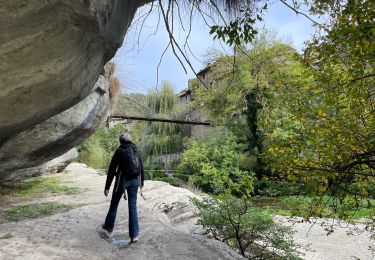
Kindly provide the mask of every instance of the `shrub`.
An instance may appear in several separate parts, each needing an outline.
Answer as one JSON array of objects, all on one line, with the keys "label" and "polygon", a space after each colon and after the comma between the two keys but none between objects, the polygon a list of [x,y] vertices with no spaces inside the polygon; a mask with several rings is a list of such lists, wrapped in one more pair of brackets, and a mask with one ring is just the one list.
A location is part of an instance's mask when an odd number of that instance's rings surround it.
[{"label": "shrub", "polygon": [[190,175],[189,182],[199,187],[204,191],[216,194],[229,193],[240,195],[249,195],[252,190],[253,182],[253,175],[249,172],[240,170],[239,166],[239,162],[244,157],[243,152],[244,146],[237,143],[236,137],[229,132],[214,135],[204,142],[193,139],[188,140],[187,144],[187,148],[184,152],[180,163],[177,169],[179,173]]},{"label": "shrub", "polygon": [[184,183],[179,179],[170,177],[166,176],[167,177],[158,177],[153,180],[166,182],[173,186],[179,187]]},{"label": "shrub", "polygon": [[105,151],[100,145],[99,141],[93,138],[86,141],[79,149],[79,154],[77,160],[80,162],[84,163],[89,166],[96,169],[100,168],[104,168],[105,164],[106,164],[105,160],[106,154],[105,156]]},{"label": "shrub", "polygon": [[283,226],[273,221],[272,216],[266,212],[254,207],[250,207],[248,201],[228,195],[222,195],[221,197],[211,198],[204,198],[203,201],[195,200],[193,201],[200,211],[198,223],[202,225],[205,230],[211,234],[214,238],[224,242],[230,246],[236,248],[244,256],[250,259],[299,259],[296,250],[296,246],[292,239],[293,230],[289,227]]}]

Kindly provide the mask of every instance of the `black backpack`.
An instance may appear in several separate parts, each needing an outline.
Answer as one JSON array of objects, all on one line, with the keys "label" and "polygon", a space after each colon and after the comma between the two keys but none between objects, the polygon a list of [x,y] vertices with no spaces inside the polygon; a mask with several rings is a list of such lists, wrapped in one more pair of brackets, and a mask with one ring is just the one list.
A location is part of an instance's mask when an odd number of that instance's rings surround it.
[{"label": "black backpack", "polygon": [[141,166],[142,168],[140,156],[135,148],[131,146],[127,146],[124,150],[123,156],[124,154],[124,158],[123,158],[125,166],[125,178],[128,179],[135,178],[139,176],[141,172]]},{"label": "black backpack", "polygon": [[[120,183],[130,179],[137,178],[140,183],[140,177],[142,169],[142,164],[141,159],[139,154],[134,146],[128,145],[130,146],[124,147],[123,146],[120,150],[122,156],[120,166],[119,180],[116,189],[116,193],[119,187]],[[124,199],[126,199],[126,192],[124,192]]]}]

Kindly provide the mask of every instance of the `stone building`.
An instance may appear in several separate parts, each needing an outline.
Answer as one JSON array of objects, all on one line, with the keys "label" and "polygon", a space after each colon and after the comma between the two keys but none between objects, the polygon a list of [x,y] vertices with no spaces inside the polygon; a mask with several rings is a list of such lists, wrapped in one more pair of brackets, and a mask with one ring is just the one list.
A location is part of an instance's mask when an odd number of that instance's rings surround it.
[{"label": "stone building", "polygon": [[[201,109],[193,108],[189,107],[190,102],[194,99],[193,85],[195,82],[199,82],[200,87],[207,85],[212,87],[212,81],[208,80],[210,79],[209,74],[213,65],[209,64],[206,67],[197,73],[197,78],[189,80],[188,84],[188,88],[183,90],[179,93],[177,95],[179,103],[181,104],[185,111],[185,120],[199,122],[208,122],[211,120],[206,113]],[[208,136],[213,130],[213,126],[199,125],[185,125],[184,129],[188,135],[193,137],[204,138]]]}]

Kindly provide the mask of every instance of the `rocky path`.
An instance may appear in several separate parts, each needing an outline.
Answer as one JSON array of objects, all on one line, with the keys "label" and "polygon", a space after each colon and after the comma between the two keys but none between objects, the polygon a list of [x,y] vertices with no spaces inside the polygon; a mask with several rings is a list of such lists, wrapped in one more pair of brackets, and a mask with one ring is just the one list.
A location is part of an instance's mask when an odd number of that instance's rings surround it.
[{"label": "rocky path", "polygon": [[[352,225],[342,221],[335,221],[331,219],[321,219],[311,220],[311,223],[302,222],[300,217],[292,220],[288,220],[284,217],[277,216],[276,219],[286,225],[293,225],[293,228],[296,232],[294,236],[294,241],[301,245],[300,252],[305,253],[301,258],[308,260],[375,260],[375,253],[369,248],[371,247],[375,250],[375,240],[371,240],[371,233],[365,229],[365,225],[360,224]],[[329,235],[327,235],[326,227],[330,229],[331,225],[335,231]]]},{"label": "rocky path", "polygon": [[105,177],[80,164],[71,164],[67,169],[68,173],[59,174],[62,182],[71,186],[76,186],[86,190],[85,192],[71,195],[55,196],[40,199],[36,202],[57,201],[61,203],[72,204],[79,207],[67,212],[32,220],[0,224],[0,237],[10,233],[10,238],[0,240],[0,259],[130,259],[138,259],[241,259],[241,256],[221,243],[198,234],[191,218],[193,209],[190,205],[189,198],[196,196],[189,191],[173,187],[165,183],[146,181],[144,191],[147,201],[138,196],[139,214],[141,228],[140,241],[134,244],[126,245],[128,241],[127,226],[127,207],[126,202],[122,200],[120,204],[115,229],[112,240],[104,240],[98,235],[98,230],[106,215],[110,199],[104,197],[103,192]]},{"label": "rocky path", "polygon": [[[194,210],[189,200],[196,195],[187,190],[174,187],[162,182],[152,181],[146,181],[144,190],[145,200],[138,196],[138,204],[141,229],[140,241],[135,244],[128,245],[127,225],[127,206],[125,201],[121,201],[113,237],[106,240],[101,238],[98,232],[108,209],[110,198],[105,198],[103,194],[105,176],[99,174],[95,171],[80,164],[71,164],[67,169],[67,173],[62,173],[59,177],[64,184],[81,188],[85,191],[77,194],[45,197],[32,202],[41,202],[54,201],[74,205],[78,207],[67,212],[32,220],[0,224],[0,238],[7,234],[12,236],[7,239],[0,239],[0,259],[133,259],[242,259],[238,254],[219,242],[201,235],[199,229],[195,225]],[[293,227],[296,231],[295,238],[296,242],[302,245],[302,250],[305,254],[302,258],[307,259],[327,260],[332,259],[375,259],[367,247],[375,245],[374,241],[369,240],[370,234],[360,225],[355,227],[347,226],[335,230],[333,234],[328,236],[321,225],[322,219],[313,226],[307,223],[296,223]],[[278,221],[285,221],[285,218],[277,217]],[[347,232],[352,232],[352,236],[347,236]]]}]

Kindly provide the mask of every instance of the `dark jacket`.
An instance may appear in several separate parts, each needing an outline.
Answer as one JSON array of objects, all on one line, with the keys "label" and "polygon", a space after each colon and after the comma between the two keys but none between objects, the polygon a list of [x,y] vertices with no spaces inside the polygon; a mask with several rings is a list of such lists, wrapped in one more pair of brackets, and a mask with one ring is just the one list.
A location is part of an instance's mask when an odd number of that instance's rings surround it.
[{"label": "dark jacket", "polygon": [[[127,179],[133,179],[126,176],[126,174],[122,174],[121,177],[122,180],[119,180],[119,174],[122,168],[124,173],[126,173],[126,163],[124,157],[124,153],[125,151],[129,146],[135,149],[139,155],[135,145],[131,142],[130,141],[123,144],[121,144],[117,150],[115,152],[112,158],[109,168],[106,181],[105,188],[108,191],[110,187],[114,177],[116,177],[115,185],[116,187],[117,182],[123,180],[123,177],[127,177]],[[141,171],[140,175],[141,179],[141,184],[143,187],[144,181],[144,173],[142,160],[141,162]],[[137,177],[132,177],[135,178]],[[141,156],[140,159],[141,160]]]}]

